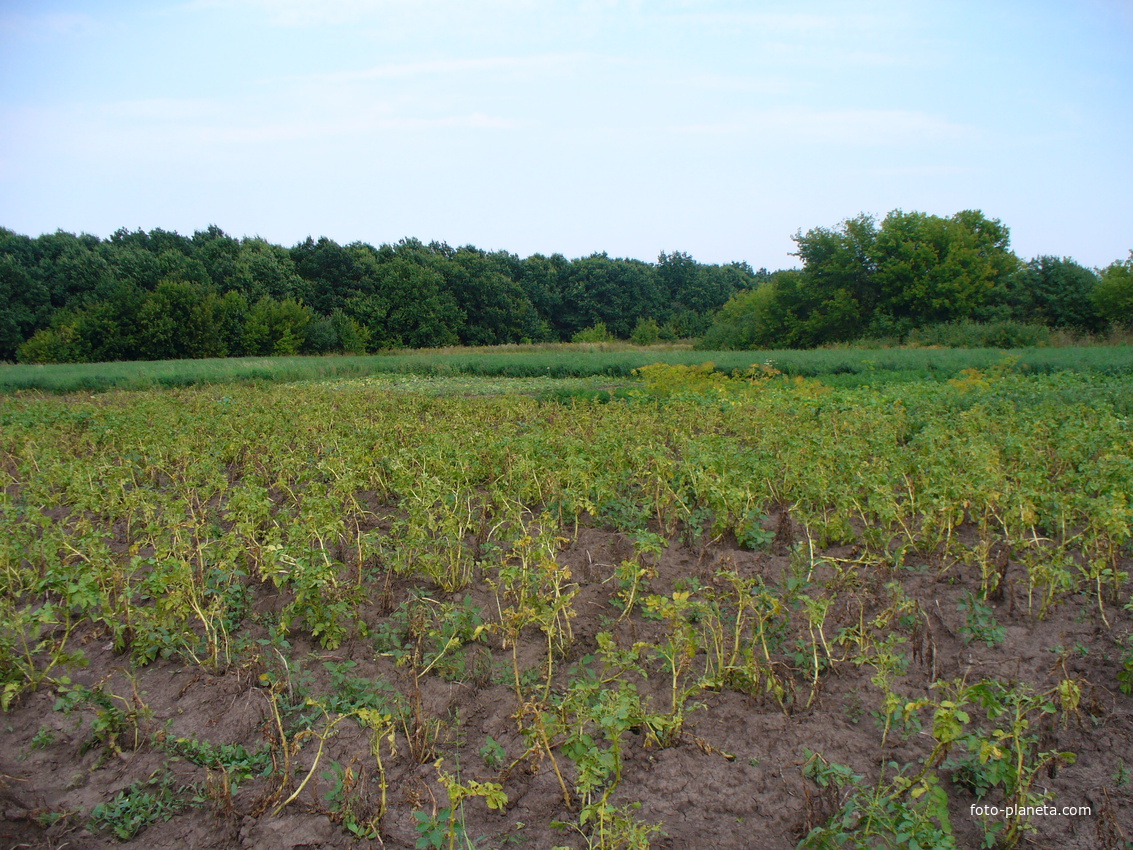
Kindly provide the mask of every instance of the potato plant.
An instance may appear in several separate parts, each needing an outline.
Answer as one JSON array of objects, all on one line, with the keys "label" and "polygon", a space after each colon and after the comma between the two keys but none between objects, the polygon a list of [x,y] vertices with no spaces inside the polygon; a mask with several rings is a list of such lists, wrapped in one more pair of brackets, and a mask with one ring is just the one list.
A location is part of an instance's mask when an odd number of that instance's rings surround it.
[{"label": "potato plant", "polygon": [[[543,846],[646,847],[677,827],[659,800],[638,799],[666,751],[736,769],[736,741],[711,738],[719,706],[733,703],[794,726],[831,712],[838,693],[860,694],[861,731],[886,758],[846,767],[823,753],[777,768],[820,802],[799,814],[793,837],[807,846],[902,846],[903,834],[950,847],[960,814],[977,798],[1022,807],[1048,799],[1043,782],[1074,763],[1073,730],[1104,723],[1103,692],[1127,700],[1133,449],[1128,420],[1090,393],[1089,379],[1065,375],[1027,377],[1003,370],[964,375],[951,383],[836,389],[759,366],[730,376],[696,367],[650,367],[627,399],[550,401],[515,394],[438,396],[366,382],[202,388],[53,398],[25,394],[0,398],[0,681],[3,710],[15,713],[47,690],[119,753],[127,734],[105,718],[130,707],[129,751],[150,748],[179,763],[221,809],[260,819],[298,810],[325,817],[351,835],[424,841],[423,846],[489,846],[522,826]],[[179,723],[172,709],[143,723],[138,694],[113,691],[115,669],[139,681],[160,668],[236,682],[259,714],[258,739],[207,741],[159,732],[160,722]],[[1082,676],[1034,667],[1021,682],[1008,674],[1013,630],[1040,630],[1069,610],[1121,657]],[[987,842],[1014,847],[1041,826],[1024,815],[970,824]],[[512,803],[541,775],[551,793],[539,824]],[[503,725],[465,724],[461,711],[489,692]],[[104,830],[111,810],[103,805],[89,823]],[[225,752],[254,767],[219,760]]]}]

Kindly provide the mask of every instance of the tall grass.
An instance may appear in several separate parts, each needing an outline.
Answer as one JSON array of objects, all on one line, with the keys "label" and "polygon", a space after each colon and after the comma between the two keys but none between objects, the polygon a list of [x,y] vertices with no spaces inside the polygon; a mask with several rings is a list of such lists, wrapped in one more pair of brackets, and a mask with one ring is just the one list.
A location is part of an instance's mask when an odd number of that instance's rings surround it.
[{"label": "tall grass", "polygon": [[1066,371],[1115,376],[1133,376],[1133,346],[1043,348],[1011,350],[995,349],[850,349],[735,351],[693,351],[681,346],[580,345],[453,349],[357,356],[247,358],[47,365],[0,365],[0,391],[37,390],[51,392],[100,391],[114,388],[139,389],[233,382],[283,382],[349,378],[385,373],[449,376],[458,375],[531,378],[630,377],[634,369],[651,363],[696,364],[711,361],[721,370],[743,369],[756,362],[768,362],[786,374],[823,378],[842,385],[878,384],[915,380],[945,380],[968,368],[986,369],[1015,356],[1017,368],[1038,374]]}]

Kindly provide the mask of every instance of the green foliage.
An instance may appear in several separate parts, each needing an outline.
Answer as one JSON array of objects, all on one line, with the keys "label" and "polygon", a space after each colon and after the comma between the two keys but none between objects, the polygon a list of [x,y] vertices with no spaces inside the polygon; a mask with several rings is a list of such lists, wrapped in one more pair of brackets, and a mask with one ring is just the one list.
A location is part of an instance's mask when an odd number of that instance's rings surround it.
[{"label": "green foliage", "polygon": [[[776,345],[807,347],[848,341],[864,336],[903,338],[910,330],[940,323],[989,318],[1010,290],[1019,261],[1009,250],[1009,231],[997,220],[989,220],[977,211],[963,211],[948,218],[894,210],[879,224],[866,214],[845,221],[835,229],[816,228],[794,237],[804,269],[800,272],[777,272],[753,290],[736,295],[716,314],[715,323],[699,344],[702,348],[752,348]],[[1044,307],[1085,309],[1080,290],[1076,300],[1059,300],[1067,287],[1082,286],[1078,277],[1064,284],[1061,277],[1047,288],[1053,290],[1043,303]],[[1017,318],[1034,322],[1037,307],[1025,313],[1021,307]],[[1086,317],[1065,324],[1089,324]],[[1046,274],[1042,265],[1035,274]]]},{"label": "green foliage", "polygon": [[[614,686],[606,687],[592,671],[580,671],[581,675],[572,681],[558,708],[565,732],[562,754],[576,764],[575,788],[581,804],[577,823],[551,823],[555,827],[572,829],[582,835],[590,848],[605,850],[643,850],[649,846],[649,838],[661,831],[659,826],[641,823],[632,813],[640,805],[616,806],[610,798],[621,782],[623,763],[623,736],[633,728],[645,727],[656,740],[672,731],[679,736],[679,722],[674,726],[670,717],[649,712],[642,704],[640,696],[631,682],[621,679]],[[605,655],[612,660],[622,656],[606,641]],[[630,652],[627,660],[635,667],[636,653]]]},{"label": "green foliage", "polygon": [[270,753],[265,747],[251,754],[244,746],[237,744],[215,744],[208,741],[195,738],[178,738],[164,741],[164,749],[171,754],[183,758],[187,761],[207,769],[221,771],[228,777],[233,787],[245,782],[254,776],[262,775],[269,771],[272,765]]},{"label": "green foliage", "polygon": [[482,798],[490,810],[501,810],[507,805],[508,799],[500,784],[494,782],[462,781],[458,774],[451,774],[441,769],[442,761],[436,761],[439,780],[449,796],[449,806],[429,814],[422,812],[414,812],[417,822],[416,828],[420,836],[415,845],[419,850],[431,848],[435,850],[475,850],[476,844],[467,833],[464,823],[464,801],[474,798]]},{"label": "green foliage", "polygon": [[460,681],[467,673],[465,657],[462,648],[480,639],[485,631],[481,612],[467,596],[456,602],[437,601],[422,594],[415,594],[408,600],[400,604],[390,617],[375,630],[374,643],[379,654],[390,656],[400,665],[411,664],[420,670],[433,672],[451,681]]},{"label": "green foliage", "polygon": [[507,754],[503,747],[490,736],[487,736],[485,743],[478,751],[487,766],[491,769],[498,769],[504,766]]},{"label": "green foliage", "polygon": [[61,321],[58,327],[43,328],[35,332],[29,339],[18,345],[18,360],[22,363],[36,364],[57,363],[75,363],[85,361],[85,356],[79,344],[78,335],[74,326]]},{"label": "green foliage", "polygon": [[414,816],[417,821],[415,828],[419,836],[415,844],[416,850],[444,850],[450,829],[449,824],[452,814],[451,809],[439,809],[431,814],[423,811],[414,811]]},{"label": "green foliage", "polygon": [[329,786],[323,797],[330,810],[332,820],[339,822],[350,835],[357,839],[381,839],[379,827],[384,808],[374,816],[370,815],[368,806],[363,794],[359,788],[360,778],[352,765],[345,767],[338,762],[333,762],[329,770],[321,772],[320,776],[327,782]]},{"label": "green foliage", "polygon": [[1133,250],[1125,261],[1115,261],[1102,271],[1100,279],[1091,294],[1098,311],[1104,319],[1118,325],[1128,326],[1133,325]]},{"label": "green foliage", "polygon": [[973,594],[969,593],[959,604],[960,609],[965,613],[965,624],[961,626],[959,632],[964,641],[968,643],[979,641],[990,647],[994,647],[1003,641],[1005,636],[1005,629],[998,622],[991,608],[983,603]]},{"label": "green foliage", "polygon": [[[1018,261],[1009,250],[1009,231],[999,220],[985,218],[980,211],[965,210],[947,219],[915,212],[907,213],[898,210],[890,213],[882,223],[869,254],[876,267],[872,280],[879,290],[876,313],[920,325],[973,316],[992,299],[995,289],[1017,269]],[[800,242],[800,257],[805,247]]]},{"label": "green foliage", "polygon": [[109,801],[95,806],[90,812],[90,823],[95,829],[110,831],[121,841],[129,841],[149,826],[161,821],[166,821],[187,805],[184,788],[175,788],[171,776],[165,773],[162,777],[132,784]]},{"label": "green foliage", "polygon": [[55,743],[56,739],[54,731],[46,728],[40,728],[32,738],[30,742],[30,746],[32,750],[44,749]]},{"label": "green foliage", "polygon": [[[70,622],[117,645],[124,667],[167,653],[197,668],[260,674],[258,694],[268,709],[267,751],[152,735],[139,696],[55,680],[59,706],[105,758],[148,742],[209,771],[210,792],[256,781],[265,813],[314,798],[353,836],[378,836],[385,805],[371,799],[412,760],[430,763],[449,744],[480,753],[492,779],[442,776],[451,798],[420,814],[422,846],[467,845],[470,811],[500,803],[505,771],[539,763],[557,785],[575,842],[592,847],[646,847],[657,829],[634,810],[626,783],[660,746],[732,761],[707,724],[689,728],[703,691],[735,690],[756,710],[809,711],[837,675],[863,689],[860,712],[875,708],[879,728],[859,727],[883,748],[902,736],[923,744],[924,762],[884,766],[873,782],[815,759],[807,770],[837,820],[813,825],[812,846],[950,846],[940,788],[958,786],[1020,804],[1042,799],[1044,771],[1071,758],[1048,738],[1078,719],[1084,684],[1066,677],[1052,687],[967,680],[924,691],[936,620],[905,591],[909,571],[940,560],[940,579],[976,575],[984,593],[995,591],[996,552],[1009,552],[1017,617],[1042,617],[1083,591],[1092,603],[1082,615],[1104,632],[1129,594],[1124,561],[1130,540],[1128,415],[1117,408],[1122,376],[1024,373],[999,354],[905,352],[873,363],[959,365],[974,370],[944,381],[843,388],[780,374],[779,364],[846,365],[844,351],[740,359],[730,374],[689,361],[647,367],[633,399],[559,406],[514,393],[499,379],[482,395],[468,379],[391,379],[283,386],[268,383],[59,398],[19,393],[0,399],[0,591],[6,667],[19,690],[41,684]],[[431,716],[427,708],[448,679],[483,686],[502,677],[513,694],[496,694],[516,724],[507,752],[456,718]],[[320,652],[309,672],[300,667],[288,640],[298,629],[327,646],[356,634],[395,663],[400,695],[355,662]],[[770,512],[790,556],[769,582],[746,554],[711,563],[730,534],[754,547],[770,544]],[[995,643],[1002,631],[982,596],[964,598],[962,638]],[[604,555],[585,560],[583,548],[606,521],[621,528]],[[672,581],[679,539],[701,548],[702,562]],[[578,636],[576,616],[596,603],[613,622]],[[1026,819],[1003,823],[1004,842],[1026,838]],[[348,762],[350,745],[370,748]]]},{"label": "green foliage", "polygon": [[339,349],[339,340],[335,326],[330,319],[322,318],[314,318],[306,327],[304,333],[303,350],[315,354],[326,354],[331,353]]},{"label": "green foliage", "polygon": [[138,354],[141,360],[156,360],[223,356],[227,349],[219,334],[219,325],[216,315],[216,296],[197,285],[177,280],[161,280],[154,292],[147,295],[137,314],[138,330]]},{"label": "green foliage", "polygon": [[363,354],[367,351],[370,339],[370,332],[368,328],[362,326],[342,310],[338,310],[332,314],[329,320],[337,345],[331,348],[339,347],[344,353],[357,355]]},{"label": "green foliage", "polygon": [[663,397],[690,395],[699,396],[719,396],[727,393],[730,388],[728,376],[716,370],[714,362],[706,362],[695,366],[678,364],[655,363],[635,370],[635,375],[641,379],[650,394]]},{"label": "green foliage", "polygon": [[118,231],[108,240],[59,232],[31,239],[4,230],[0,235],[0,359],[47,363],[347,352],[461,345],[494,345],[567,340],[580,332],[587,341],[616,338],[625,340],[635,333],[640,344],[701,334],[708,325],[708,315],[738,290],[750,287],[756,276],[746,264],[706,265],[681,252],[661,255],[655,264],[597,254],[568,261],[560,255],[522,259],[510,254],[408,239],[378,247],[360,242],[342,246],[327,238],[307,239],[288,250],[259,238],[233,239],[214,226],[189,238],[162,231]]},{"label": "green foliage", "polygon": [[652,345],[658,342],[660,338],[660,329],[655,319],[649,318],[639,319],[630,337],[630,341],[637,345]]},{"label": "green foliage", "polygon": [[22,343],[30,338],[39,323],[37,319],[48,310],[50,303],[48,289],[36,276],[28,261],[29,250],[32,240],[20,236],[0,227],[0,305],[4,305],[0,310],[0,360],[14,360]]},{"label": "green foliage", "polygon": [[715,315],[714,323],[697,343],[697,348],[711,350],[746,350],[782,345],[785,341],[776,337],[783,329],[776,321],[778,295],[798,276],[799,272],[778,272],[755,288],[737,293]]},{"label": "green foliage", "polygon": [[1010,349],[1035,347],[1047,344],[1051,336],[1050,329],[1044,325],[1028,324],[1009,320],[996,322],[977,322],[969,320],[962,320],[945,323],[929,325],[912,330],[905,339],[909,346],[933,346],[953,348],[991,348]]},{"label": "green foliage", "polygon": [[[1038,777],[1061,764],[1072,764],[1076,758],[1074,753],[1055,750],[1040,752],[1040,733],[1044,719],[1060,716],[1064,725],[1077,712],[1081,698],[1081,686],[1073,679],[1065,679],[1048,691],[1036,692],[1024,685],[988,680],[965,686],[958,682],[950,686],[954,693],[953,699],[941,702],[954,722],[941,724],[939,709],[933,732],[938,741],[937,752],[943,755],[956,746],[955,756],[941,766],[953,771],[952,780],[981,798],[998,789],[1007,804],[1006,819],[984,819],[985,846],[1014,847],[1034,828],[1031,821],[1035,807],[1049,799],[1051,793],[1037,789]],[[982,720],[958,709],[969,704],[984,711]]]},{"label": "green foliage", "polygon": [[76,623],[69,615],[65,607],[46,602],[40,605],[20,605],[8,595],[0,598],[0,710],[7,711],[22,693],[33,690],[50,679],[50,673],[56,666],[81,666],[85,664],[85,656],[80,651],[68,650],[67,645]]},{"label": "green foliage", "polygon": [[758,511],[752,511],[746,516],[742,525],[737,531],[737,540],[742,547],[753,550],[767,549],[775,538],[775,532],[764,529],[763,524],[767,518],[765,514]]},{"label": "green foliage", "polygon": [[613,335],[607,330],[605,323],[599,322],[591,327],[577,332],[572,336],[571,341],[575,343],[598,343],[609,342],[614,339]]},{"label": "green foliage", "polygon": [[922,773],[912,778],[908,777],[894,761],[885,764],[876,786],[863,785],[863,776],[855,774],[848,766],[830,763],[819,754],[806,750],[803,775],[811,779],[821,788],[843,792],[843,800],[837,812],[827,823],[814,827],[797,846],[809,850],[831,850],[845,846],[879,848],[921,848],[925,850],[953,850],[956,846],[949,817],[947,795],[933,773]]},{"label": "green foliage", "polygon": [[1133,696],[1133,636],[1128,636],[1125,641],[1120,659],[1121,666],[1117,674],[1119,691],[1128,696]]},{"label": "green foliage", "polygon": [[[561,829],[572,829],[580,833],[584,839],[588,850],[648,850],[654,837],[665,835],[660,825],[644,823],[635,815],[641,804],[637,802],[618,807],[607,802],[581,812],[578,825],[562,822],[552,822],[552,826]],[[557,847],[553,850],[565,850]]]},{"label": "green foliage", "polygon": [[[754,360],[769,361],[786,376],[820,378],[827,384],[845,387],[945,381],[966,368],[988,369],[1003,359],[1003,352],[992,349],[960,350],[886,349],[865,351],[854,349],[708,352],[655,348],[644,350],[610,344],[608,350],[565,344],[504,351],[470,350],[452,353],[422,352],[361,357],[241,359],[59,365],[0,365],[0,391],[39,389],[52,392],[93,391],[255,381],[285,382],[370,376],[385,387],[426,390],[433,394],[490,394],[551,390],[572,385],[556,383],[559,379],[607,377],[619,385],[611,395],[627,392],[635,369],[661,361],[672,365],[695,366],[709,358],[723,374],[748,369]],[[1019,368],[1035,374],[1073,373],[1093,376],[1087,391],[1104,394],[1107,402],[1128,410],[1133,393],[1119,379],[1133,375],[1133,346],[1043,347],[1015,352]],[[611,381],[587,382],[586,389],[609,388]],[[473,379],[447,385],[445,380],[460,376]],[[538,385],[505,380],[523,378],[539,381]],[[501,378],[495,383],[478,379]]]},{"label": "green foliage", "polygon": [[1016,321],[1041,324],[1049,327],[1066,328],[1095,332],[1103,329],[1104,321],[1093,299],[1099,275],[1068,258],[1040,256],[1025,264],[1006,282],[1005,289],[996,293],[996,313],[1007,314]]},{"label": "green foliage", "polygon": [[90,737],[82,746],[83,753],[95,748],[104,748],[104,755],[123,753],[125,747],[136,751],[144,741],[143,724],[150,716],[150,712],[135,691],[132,699],[107,692],[100,685],[92,688],[79,684],[72,684],[64,677],[60,682],[54,709],[68,716],[87,709],[91,712]]},{"label": "green foliage", "polygon": [[313,318],[309,310],[292,299],[279,302],[269,296],[264,296],[250,308],[244,332],[244,343],[248,353],[258,355],[292,355],[297,353],[306,335],[306,331]]},{"label": "green foliage", "polygon": [[352,714],[364,710],[383,712],[389,710],[390,704],[396,701],[390,684],[384,680],[352,675],[358,662],[348,661],[335,662],[327,661],[322,664],[330,675],[330,685],[327,695],[320,700],[328,711],[339,714]]},{"label": "green foliage", "polygon": [[278,559],[279,569],[270,571],[269,578],[280,587],[287,587],[293,596],[280,617],[280,628],[284,633],[299,622],[326,649],[336,649],[347,636],[356,607],[353,588],[338,581],[340,567],[331,562],[324,551],[317,552],[279,552]]}]

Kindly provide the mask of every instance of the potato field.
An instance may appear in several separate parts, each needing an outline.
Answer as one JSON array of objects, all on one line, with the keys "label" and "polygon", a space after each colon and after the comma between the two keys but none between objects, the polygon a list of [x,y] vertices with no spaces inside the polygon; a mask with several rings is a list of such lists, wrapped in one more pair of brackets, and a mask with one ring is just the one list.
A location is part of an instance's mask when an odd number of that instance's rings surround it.
[{"label": "potato field", "polygon": [[50,848],[716,848],[1128,848],[1133,840],[1133,608],[1130,599],[1133,443],[1129,414],[1098,374],[1021,375],[1009,368],[967,369],[948,381],[837,388],[760,365],[729,375],[696,366],[646,366],[616,394],[540,397],[497,377],[486,395],[438,378],[396,382],[393,377],[0,397],[0,846]]}]

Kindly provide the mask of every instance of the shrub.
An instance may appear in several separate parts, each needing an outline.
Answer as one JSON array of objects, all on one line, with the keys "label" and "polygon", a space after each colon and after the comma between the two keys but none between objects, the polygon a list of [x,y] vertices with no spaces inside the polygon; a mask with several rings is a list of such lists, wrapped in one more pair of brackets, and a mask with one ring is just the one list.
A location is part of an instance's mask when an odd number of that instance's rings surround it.
[{"label": "shrub", "polygon": [[1009,321],[982,323],[964,320],[955,322],[934,324],[911,331],[906,339],[909,345],[922,347],[935,346],[950,348],[1027,348],[1047,345],[1050,340],[1050,329],[1045,326]]},{"label": "shrub", "polygon": [[592,327],[579,331],[572,336],[572,342],[579,343],[592,343],[609,342],[614,340],[613,336],[607,329],[606,325],[602,322],[598,322]]},{"label": "shrub", "polygon": [[639,319],[630,337],[630,341],[638,345],[650,345],[658,342],[660,335],[660,329],[657,323],[654,319]]}]

